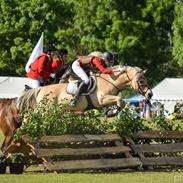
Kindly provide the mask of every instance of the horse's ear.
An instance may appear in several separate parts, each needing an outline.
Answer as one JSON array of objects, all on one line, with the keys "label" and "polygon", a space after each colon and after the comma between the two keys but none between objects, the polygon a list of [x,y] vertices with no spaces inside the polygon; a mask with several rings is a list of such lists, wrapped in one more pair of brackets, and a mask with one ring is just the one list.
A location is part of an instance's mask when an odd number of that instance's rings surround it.
[{"label": "horse's ear", "polygon": [[144,74],[147,72],[147,69],[146,69],[142,71]]},{"label": "horse's ear", "polygon": [[29,91],[27,90],[33,89],[31,87],[25,84],[24,92],[25,91]]}]

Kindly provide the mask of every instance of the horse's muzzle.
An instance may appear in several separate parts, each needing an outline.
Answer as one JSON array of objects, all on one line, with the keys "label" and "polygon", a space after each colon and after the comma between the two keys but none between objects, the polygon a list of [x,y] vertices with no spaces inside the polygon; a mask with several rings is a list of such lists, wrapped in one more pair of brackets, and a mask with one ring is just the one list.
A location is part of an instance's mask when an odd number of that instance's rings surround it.
[{"label": "horse's muzzle", "polygon": [[145,98],[150,100],[152,98],[153,94],[152,90],[148,89],[148,90],[145,95]]}]

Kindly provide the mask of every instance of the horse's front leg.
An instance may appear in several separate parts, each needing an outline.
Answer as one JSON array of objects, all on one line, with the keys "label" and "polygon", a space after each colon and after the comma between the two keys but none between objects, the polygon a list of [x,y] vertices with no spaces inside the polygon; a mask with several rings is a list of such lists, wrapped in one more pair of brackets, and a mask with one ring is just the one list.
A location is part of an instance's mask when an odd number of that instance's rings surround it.
[{"label": "horse's front leg", "polygon": [[107,116],[111,117],[115,115],[123,108],[124,108],[125,104],[125,102],[120,98],[122,97],[110,95],[106,95],[102,97],[101,98],[100,104],[103,106],[112,105],[117,105],[118,110],[114,112],[114,110],[111,110],[111,109],[107,111],[106,112]]},{"label": "horse's front leg", "polygon": [[122,97],[111,95],[106,95],[102,96],[100,100],[100,104],[103,106],[110,105],[117,105],[118,108],[123,108],[125,106],[125,102],[120,98]]}]

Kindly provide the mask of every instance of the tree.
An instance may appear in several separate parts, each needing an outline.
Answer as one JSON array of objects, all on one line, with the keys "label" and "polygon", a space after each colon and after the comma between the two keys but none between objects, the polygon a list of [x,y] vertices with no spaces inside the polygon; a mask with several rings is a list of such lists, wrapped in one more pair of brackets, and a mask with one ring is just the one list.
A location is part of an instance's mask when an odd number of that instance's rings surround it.
[{"label": "tree", "polygon": [[76,40],[79,41],[77,44],[76,52],[83,53],[87,53],[94,50],[107,50],[119,53],[119,62],[125,64],[138,66],[149,69],[151,77],[155,76],[160,78],[164,77],[165,73],[159,71],[160,65],[166,67],[166,63],[171,60],[171,29],[173,18],[174,3],[170,0],[139,0],[125,1],[115,0],[117,1],[109,0],[98,0],[97,2],[90,0],[86,1],[82,0],[77,1],[73,0],[75,16],[74,17],[74,28],[77,33]]},{"label": "tree", "polygon": [[[133,0],[127,1],[115,0],[98,0],[97,2],[92,0],[39,0],[1,0],[0,13],[0,39],[2,45],[0,51],[0,71],[1,75],[7,74],[10,75],[24,75],[24,67],[33,48],[43,31],[45,38],[45,44],[51,41],[55,42],[57,47],[66,47],[72,59],[76,55],[87,54],[95,50],[117,52],[119,63],[137,66],[148,69],[149,76],[153,83],[160,80],[170,73],[176,75],[177,71],[174,66],[177,66],[172,57],[172,27],[174,8],[175,3],[171,0]],[[160,70],[164,67],[164,71]],[[173,66],[172,69],[169,65]]]},{"label": "tree", "polygon": [[[1,42],[0,59],[0,72],[2,76],[6,74],[11,75],[24,75],[24,66],[28,59],[29,55],[34,47],[42,32],[44,32],[45,38],[45,44],[49,42],[55,42],[55,33],[58,29],[62,28],[63,29],[69,26],[68,23],[71,15],[70,10],[70,6],[65,3],[65,1],[59,0],[44,0],[46,1],[38,0],[5,0],[1,0],[0,13],[0,38]],[[60,44],[56,42],[56,44]]]},{"label": "tree", "polygon": [[174,14],[173,31],[173,55],[177,62],[180,66],[183,66],[183,23],[182,25],[183,19],[183,3],[182,1],[178,1],[178,3],[176,3],[175,8]]}]

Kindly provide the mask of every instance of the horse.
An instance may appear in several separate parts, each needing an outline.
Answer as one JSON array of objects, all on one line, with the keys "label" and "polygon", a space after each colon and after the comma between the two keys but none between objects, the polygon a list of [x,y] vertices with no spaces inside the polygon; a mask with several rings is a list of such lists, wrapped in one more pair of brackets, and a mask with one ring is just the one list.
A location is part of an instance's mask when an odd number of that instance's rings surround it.
[{"label": "horse", "polygon": [[102,108],[105,106],[116,105],[120,109],[124,107],[125,103],[121,98],[121,97],[117,95],[121,90],[128,86],[129,86],[147,99],[150,99],[152,96],[152,92],[145,77],[146,70],[142,70],[142,69],[138,67],[124,66],[118,65],[113,67],[113,74],[105,74],[101,73],[95,75],[96,79],[96,88],[93,93],[88,96],[80,96],[80,97],[75,107],[70,107],[70,101],[72,100],[73,96],[67,92],[68,83],[64,83],[54,84],[36,88],[29,90],[23,94],[19,99],[19,103],[18,105],[21,112],[24,108],[24,106],[35,107],[40,101],[44,99],[45,95],[49,99],[53,100],[53,102],[58,103],[63,103],[70,110],[80,110],[85,111],[90,105],[90,108]]},{"label": "horse", "polygon": [[[70,101],[72,100],[73,96],[67,92],[67,88],[69,83],[62,83],[49,85],[28,90],[22,93],[17,99],[12,101],[12,103],[1,104],[0,127],[5,135],[5,139],[2,145],[3,150],[7,148],[10,143],[16,128],[18,122],[14,116],[21,114],[26,107],[31,107],[35,109],[37,104],[39,104],[45,97],[58,104],[60,103],[64,105],[66,109],[75,111],[80,110],[84,111],[89,108],[103,108],[104,106],[117,105],[121,110],[125,105],[125,103],[120,96],[117,95],[121,90],[128,86],[132,86],[130,87],[149,100],[152,96],[152,92],[144,75],[146,71],[138,67],[122,66],[118,65],[113,67],[113,74],[105,74],[101,73],[95,75],[96,81],[96,87],[94,91],[87,96],[81,96],[77,102],[75,107],[70,106]],[[17,109],[17,114],[11,114],[8,117],[8,105],[12,105],[12,107]],[[3,120],[6,125],[6,130],[2,128]],[[7,107],[6,112],[2,112],[5,106]]]},{"label": "horse", "polygon": [[12,98],[14,99],[0,99],[0,128],[3,133],[5,137],[1,147],[2,147],[1,150],[4,151],[11,142],[16,129],[20,126],[19,120],[19,115],[18,110],[16,106],[16,98]]}]

